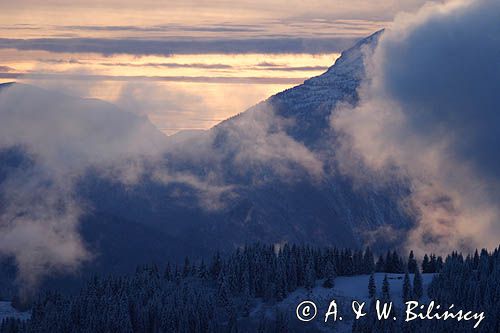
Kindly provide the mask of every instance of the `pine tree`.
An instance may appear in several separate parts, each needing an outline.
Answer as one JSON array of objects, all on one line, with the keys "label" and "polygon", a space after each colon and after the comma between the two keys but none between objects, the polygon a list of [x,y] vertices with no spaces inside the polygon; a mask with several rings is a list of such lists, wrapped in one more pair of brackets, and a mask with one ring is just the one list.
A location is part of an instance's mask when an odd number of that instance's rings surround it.
[{"label": "pine tree", "polygon": [[382,298],[384,301],[388,301],[390,298],[390,288],[387,275],[386,273],[383,280],[382,289]]},{"label": "pine tree", "polygon": [[164,279],[168,281],[171,281],[173,277],[172,274],[170,262],[169,264],[168,262],[164,272]]},{"label": "pine tree", "polygon": [[362,273],[368,274],[372,273],[375,269],[375,265],[373,252],[371,251],[370,247],[367,247],[364,254],[363,261],[363,271]]},{"label": "pine tree", "polygon": [[182,277],[185,278],[191,273],[191,269],[190,262],[188,257],[185,257],[184,264],[182,272]]},{"label": "pine tree", "polygon": [[284,299],[286,297],[288,288],[287,289],[287,285],[286,274],[284,264],[283,264],[280,259],[276,272],[275,280],[276,290],[276,295],[275,293],[276,300],[280,301]]},{"label": "pine tree", "polygon": [[473,269],[477,269],[477,268],[479,264],[479,256],[478,249],[476,249],[474,254],[473,265]]},{"label": "pine tree", "polygon": [[315,285],[315,274],[313,265],[311,260],[309,260],[306,266],[305,271],[305,276],[304,287],[309,290],[313,290],[312,289]]},{"label": "pine tree", "polygon": [[427,254],[425,254],[422,263],[422,273],[430,273],[429,268],[430,270],[430,263],[429,258]]},{"label": "pine tree", "polygon": [[376,288],[374,276],[373,272],[370,276],[368,286],[368,293],[370,298],[373,298],[376,294]]},{"label": "pine tree", "polygon": [[413,283],[413,293],[412,297],[416,300],[419,300],[423,295],[423,284],[422,277],[418,268],[415,272]]},{"label": "pine tree", "polygon": [[275,329],[274,332],[279,333],[288,333],[289,331],[289,325],[287,316],[281,311],[278,311],[276,315]]},{"label": "pine tree", "polygon": [[[330,276],[328,262],[339,272],[337,265],[344,265],[344,275],[349,273],[348,265],[359,262],[359,251],[354,253],[355,261],[350,250],[325,249],[321,250],[295,246],[284,248],[276,253],[271,246],[254,245],[219,259],[220,271],[218,280],[208,277],[201,279],[198,273],[204,265],[197,266],[191,263],[189,276],[183,278],[183,267],[174,267],[175,282],[160,278],[155,265],[139,266],[135,274],[121,277],[91,278],[78,294],[67,296],[53,292],[42,294],[32,307],[31,318],[26,323],[13,319],[5,319],[0,325],[0,333],[107,332],[223,332],[240,328],[262,332],[289,331],[288,319],[278,314],[270,321],[256,319],[260,325],[246,324],[254,321],[255,316],[239,320],[239,315],[249,313],[254,295],[258,293],[261,298],[267,290],[271,292],[269,299],[275,297],[278,288],[290,290],[290,274],[294,274],[303,287],[306,274],[314,280]],[[477,332],[497,332],[500,325],[500,287],[500,252],[498,247],[492,254],[483,249],[480,253],[464,256],[456,251],[450,254],[439,269],[440,258],[435,256],[436,269],[441,271],[433,277],[427,290],[430,299],[438,300],[441,304],[454,304],[458,307],[475,311],[485,311],[485,318]],[[470,323],[443,321],[414,321],[409,324],[392,321],[379,321],[370,313],[375,313],[372,297],[368,315],[353,323],[352,332],[471,332]],[[417,268],[411,289],[410,273],[405,274],[403,284],[403,298],[408,300],[408,289],[422,299],[423,291],[421,273]],[[381,293],[385,302],[390,301],[389,278],[385,275]],[[373,272],[368,285],[368,294],[376,294]],[[292,262],[297,268],[295,273],[288,269]],[[222,312],[219,306],[224,306]]]},{"label": "pine tree", "polygon": [[204,261],[205,260],[202,260],[198,270],[198,277],[201,277],[199,278],[204,279],[208,277],[208,273],[206,265]]},{"label": "pine tree", "polygon": [[388,273],[392,273],[394,272],[394,268],[393,264],[392,255],[390,251],[387,251],[385,259],[385,263],[384,272]]},{"label": "pine tree", "polygon": [[412,296],[412,287],[410,282],[410,278],[408,272],[406,272],[404,276],[403,286],[402,289],[402,293],[403,303],[407,302],[407,301],[411,300]]},{"label": "pine tree", "polygon": [[438,258],[437,256],[436,267],[436,273],[439,273],[441,270],[444,264],[443,261],[443,259],[440,255]]},{"label": "pine tree", "polygon": [[218,286],[216,298],[217,300],[217,304],[220,306],[230,306],[231,302],[230,293],[228,285],[226,276],[222,270],[219,275],[218,282]]},{"label": "pine tree", "polygon": [[385,268],[385,263],[384,259],[382,255],[380,255],[376,263],[375,267],[375,271],[378,272],[384,272]]},{"label": "pine tree", "polygon": [[218,251],[214,257],[213,257],[210,269],[210,273],[213,280],[217,279],[222,268],[222,266],[221,257],[219,252]]},{"label": "pine tree", "polygon": [[403,271],[403,263],[400,257],[396,251],[393,251],[391,260],[392,262],[392,273],[402,273]]},{"label": "pine tree", "polygon": [[437,259],[435,254],[431,254],[430,259],[428,271],[427,273],[436,273],[437,269]]},{"label": "pine tree", "polygon": [[235,310],[233,309],[231,309],[229,314],[229,318],[227,332],[230,333],[238,333],[238,325],[237,314]]},{"label": "pine tree", "polygon": [[323,287],[326,288],[333,288],[334,286],[335,274],[335,270],[333,264],[329,261],[328,261],[325,266],[325,274],[326,278],[324,284],[323,282]]},{"label": "pine tree", "polygon": [[259,315],[259,317],[258,324],[256,332],[259,333],[266,333],[268,330],[268,322],[263,312]]},{"label": "pine tree", "polygon": [[415,260],[413,251],[410,251],[407,268],[408,268],[408,273],[413,274],[414,274],[418,266],[416,259]]}]

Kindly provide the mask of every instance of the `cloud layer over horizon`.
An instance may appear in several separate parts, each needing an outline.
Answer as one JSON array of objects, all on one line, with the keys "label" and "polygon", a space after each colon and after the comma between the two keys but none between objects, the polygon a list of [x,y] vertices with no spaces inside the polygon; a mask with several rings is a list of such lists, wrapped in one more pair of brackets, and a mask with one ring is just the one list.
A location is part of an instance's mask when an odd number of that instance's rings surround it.
[{"label": "cloud layer over horizon", "polygon": [[[261,105],[264,110],[249,113],[230,123],[226,123],[222,132],[212,131],[194,145],[181,140],[173,143],[140,114],[140,107],[156,108],[155,103],[186,103],[192,96],[180,96],[175,93],[159,101],[148,97],[156,95],[155,87],[140,85],[127,86],[118,102],[129,112],[123,111],[111,104],[91,99],[81,99],[23,84],[13,84],[0,87],[0,191],[0,258],[13,257],[18,267],[20,285],[25,292],[36,288],[41,279],[51,274],[77,271],[82,263],[92,259],[95,254],[89,251],[80,233],[80,222],[83,216],[92,215],[92,202],[84,201],[77,190],[79,182],[87,179],[88,172],[127,189],[139,186],[144,180],[151,180],[158,186],[179,185],[179,190],[162,198],[166,201],[182,198],[182,188],[189,188],[195,198],[190,207],[208,212],[223,209],[228,203],[224,200],[236,197],[234,188],[242,185],[227,178],[228,174],[246,176],[255,174],[251,180],[253,184],[265,184],[268,178],[276,177],[287,183],[294,183],[296,174],[318,182],[323,175],[323,164],[315,154],[286,134],[287,122],[274,114],[271,106]],[[21,164],[8,165],[12,161],[20,160]]]},{"label": "cloud layer over horizon", "polygon": [[[209,113],[220,110],[216,116],[205,123],[184,121],[180,124],[158,123],[158,127],[168,129],[167,134],[186,128],[208,129],[219,120],[235,114],[269,96],[319,74],[331,65],[340,52],[349,47],[357,40],[387,25],[397,11],[415,9],[424,0],[382,0],[375,5],[369,0],[356,0],[352,2],[320,0],[308,3],[283,1],[167,1],[74,1],[70,3],[54,0],[42,2],[22,0],[15,3],[1,0],[0,25],[0,83],[14,80],[43,86],[49,81],[67,81],[73,86],[88,85],[99,80],[104,89],[87,90],[94,95],[83,95],[113,102],[119,86],[150,81],[158,82],[157,87],[168,86],[182,92],[187,90],[203,99],[214,99],[213,89],[216,85],[220,96],[226,89],[223,84],[235,86],[251,85],[250,89],[233,90],[230,100],[237,106],[222,103],[222,97]],[[257,66],[261,63],[280,63],[280,66]],[[162,118],[167,118],[173,110],[164,109]],[[252,89],[253,101],[245,94]],[[195,118],[208,118],[203,113]]]}]

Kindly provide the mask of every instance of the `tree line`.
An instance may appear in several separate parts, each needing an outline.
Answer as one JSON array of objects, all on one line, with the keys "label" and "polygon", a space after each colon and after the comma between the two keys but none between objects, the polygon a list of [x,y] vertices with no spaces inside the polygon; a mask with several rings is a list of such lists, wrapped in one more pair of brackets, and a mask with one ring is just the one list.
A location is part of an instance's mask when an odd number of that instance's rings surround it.
[{"label": "tree line", "polygon": [[[380,272],[405,274],[403,284],[403,295],[404,299],[419,298],[424,294],[420,272],[438,273],[428,289],[429,296],[442,302],[479,308],[493,305],[495,300],[500,300],[498,250],[491,254],[485,251],[464,258],[462,254],[453,253],[444,260],[433,254],[424,256],[420,266],[412,251],[407,257],[403,257],[395,250],[376,257],[370,248],[359,250],[292,245],[276,246],[260,244],[243,246],[228,254],[215,253],[210,260],[193,262],[187,257],[182,265],[168,263],[162,268],[154,264],[138,267],[134,273],[124,276],[95,276],[85,284],[77,295],[66,295],[56,292],[44,292],[33,305],[31,319],[24,322],[12,319],[5,319],[0,326],[0,333],[89,332],[236,332],[240,331],[263,332],[290,332],[290,314],[277,311],[273,317],[264,316],[259,320],[251,320],[251,312],[261,304],[277,304],[298,288],[310,290],[320,283],[323,288],[333,288],[336,277]],[[421,322],[409,328],[399,323],[390,323],[390,329],[368,319],[353,323],[353,332],[397,332],[420,328]],[[390,284],[385,278],[379,295],[372,276],[368,286],[369,296],[390,299]],[[491,319],[483,327],[498,327],[498,319]],[[440,326],[440,322],[424,324]]]}]

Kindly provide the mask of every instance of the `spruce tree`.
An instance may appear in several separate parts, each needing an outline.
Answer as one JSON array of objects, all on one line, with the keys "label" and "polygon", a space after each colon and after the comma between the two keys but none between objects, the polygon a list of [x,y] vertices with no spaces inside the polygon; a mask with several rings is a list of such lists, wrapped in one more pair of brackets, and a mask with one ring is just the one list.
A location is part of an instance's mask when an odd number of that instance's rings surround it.
[{"label": "spruce tree", "polygon": [[473,269],[477,269],[477,268],[479,264],[479,254],[477,249],[476,249],[474,254],[473,265]]},{"label": "spruce tree", "polygon": [[429,268],[430,270],[430,263],[429,258],[427,254],[425,254],[422,263],[422,273],[430,273]]},{"label": "spruce tree", "polygon": [[376,294],[376,288],[374,276],[373,272],[370,276],[368,286],[368,293],[370,298],[373,298]]},{"label": "spruce tree", "polygon": [[371,247],[367,247],[364,254],[363,259],[363,271],[362,273],[368,274],[372,273],[375,269],[375,265],[373,253],[370,248]]},{"label": "spruce tree", "polygon": [[325,268],[325,272],[326,278],[324,284],[323,282],[323,287],[326,288],[333,288],[334,286],[335,274],[335,270],[333,265],[329,260],[326,264]]},{"label": "spruce tree", "polygon": [[410,251],[407,268],[408,268],[408,273],[413,274],[414,274],[418,266],[416,259],[415,260],[413,251]]},{"label": "spruce tree", "polygon": [[289,325],[287,316],[281,311],[277,311],[276,318],[275,327],[274,332],[279,333],[288,333],[289,331]]},{"label": "spruce tree", "polygon": [[383,280],[382,289],[382,298],[384,301],[388,301],[390,298],[390,288],[387,275],[386,273]]},{"label": "spruce tree", "polygon": [[417,269],[414,276],[413,285],[413,294],[412,296],[416,299],[414,300],[419,300],[423,295],[423,284],[422,277],[418,268]]},{"label": "spruce tree", "polygon": [[390,251],[387,251],[385,259],[385,263],[384,272],[388,273],[392,273],[394,272],[393,259],[392,255]]},{"label": "spruce tree", "polygon": [[188,257],[185,257],[184,264],[182,272],[182,277],[185,278],[191,273],[191,269],[190,262]]},{"label": "spruce tree", "polygon": [[396,251],[393,251],[391,260],[392,262],[392,273],[402,273],[403,271],[403,265],[402,261],[400,257]]},{"label": "spruce tree", "polygon": [[239,332],[238,327],[238,321],[237,314],[235,310],[231,308],[229,311],[229,318],[228,322],[227,329],[226,331],[229,333],[237,333]]},{"label": "spruce tree", "polygon": [[429,267],[427,273],[436,273],[437,269],[437,259],[435,254],[431,254],[430,258]]},{"label": "spruce tree", "polygon": [[436,273],[439,273],[441,270],[444,264],[443,265],[443,260],[441,256],[439,256],[437,257],[436,266]]},{"label": "spruce tree", "polygon": [[231,301],[229,288],[228,285],[226,276],[222,270],[219,275],[218,281],[218,285],[216,297],[218,307],[219,306],[226,307],[231,305]]},{"label": "spruce tree", "polygon": [[315,274],[313,264],[311,260],[309,260],[306,266],[305,270],[305,274],[304,287],[309,290],[313,290],[312,289],[315,285]]},{"label": "spruce tree", "polygon": [[411,300],[412,296],[412,287],[410,282],[410,278],[408,272],[406,272],[404,276],[403,286],[402,289],[402,293],[403,303],[407,302],[407,301]]},{"label": "spruce tree", "polygon": [[376,263],[375,267],[375,271],[378,272],[384,272],[385,268],[385,263],[384,259],[382,255],[380,255]]}]

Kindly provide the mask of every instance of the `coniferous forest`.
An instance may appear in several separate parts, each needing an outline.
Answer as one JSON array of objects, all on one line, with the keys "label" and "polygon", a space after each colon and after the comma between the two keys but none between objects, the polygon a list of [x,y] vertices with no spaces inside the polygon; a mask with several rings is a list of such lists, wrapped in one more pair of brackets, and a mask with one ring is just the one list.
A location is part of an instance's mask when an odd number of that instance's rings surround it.
[{"label": "coniferous forest", "polygon": [[[404,273],[403,300],[419,300],[423,294],[420,267],[426,273],[437,273],[427,289],[428,297],[444,305],[453,303],[458,307],[486,311],[485,318],[477,332],[500,332],[500,257],[498,248],[490,254],[485,250],[465,257],[460,253],[453,253],[443,259],[434,255],[424,257],[420,265],[412,253],[405,259],[393,250],[375,260],[373,252],[368,248],[363,251],[331,248],[314,248],[307,246],[286,245],[280,248],[258,244],[244,247],[227,256],[216,253],[209,262],[191,262],[187,257],[182,265],[167,264],[163,267],[152,265],[138,267],[134,273],[126,276],[96,276],[89,280],[76,295],[66,295],[49,291],[43,292],[33,304],[31,320],[25,321],[6,319],[2,322],[0,333],[30,332],[207,332],[275,332],[303,331],[307,328],[293,318],[295,309],[256,314],[260,304],[277,304],[298,288],[309,290],[320,282],[320,288],[333,288],[337,276],[372,274],[367,290],[372,299],[391,300],[390,285],[386,277],[378,292],[373,280],[373,272]],[[368,316],[353,322],[352,332],[472,332],[472,323],[429,320],[406,323],[402,320],[394,321],[377,321],[370,311]],[[414,273],[413,280],[409,278],[408,272]]]}]

